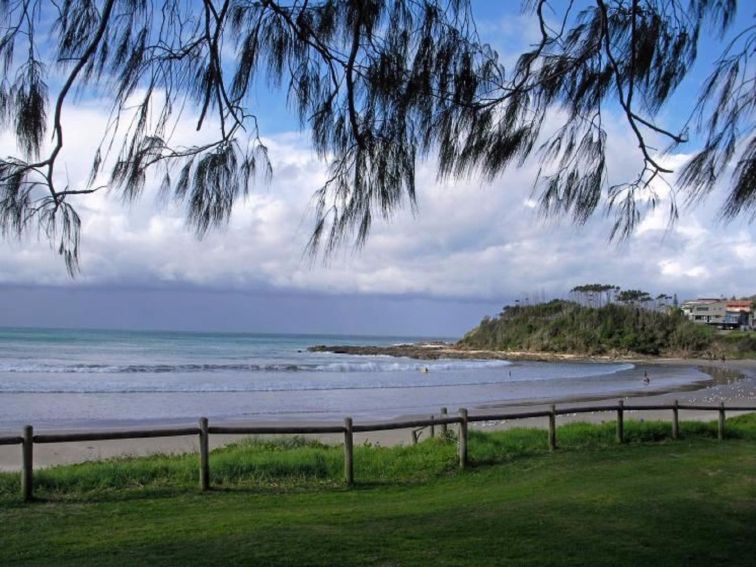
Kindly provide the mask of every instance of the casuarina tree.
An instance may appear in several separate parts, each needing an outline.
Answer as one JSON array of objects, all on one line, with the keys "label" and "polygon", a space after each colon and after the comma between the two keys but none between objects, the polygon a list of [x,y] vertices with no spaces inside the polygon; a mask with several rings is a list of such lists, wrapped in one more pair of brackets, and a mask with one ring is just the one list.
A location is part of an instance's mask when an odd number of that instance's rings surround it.
[{"label": "casuarina tree", "polygon": [[[542,165],[536,184],[543,212],[585,221],[604,203],[616,214],[612,237],[629,236],[641,217],[639,202],[656,205],[658,180],[664,179],[694,201],[722,183],[729,187],[722,216],[756,215],[756,142],[753,119],[756,97],[753,57],[756,25],[734,31],[736,0],[589,0],[553,3],[537,0],[524,3],[541,30],[539,41],[505,69],[494,50],[479,40],[468,0],[0,0],[0,122],[15,134],[17,153],[0,159],[0,231],[9,238],[37,229],[54,242],[72,274],[77,270],[81,220],[75,208],[89,194],[108,188],[131,200],[139,197],[148,181],[155,180],[163,193],[185,203],[187,221],[199,236],[227,220],[236,202],[250,190],[251,182],[272,172],[258,125],[253,90],[261,85],[282,90],[328,170],[327,181],[315,190],[316,213],[310,248],[329,250],[346,240],[364,243],[375,217],[387,217],[401,207],[415,207],[415,172],[418,161],[429,157],[442,177],[481,175],[491,178],[535,155]],[[77,187],[68,182],[61,156],[66,140],[62,119],[67,104],[78,94],[108,99],[111,109],[100,148],[92,155],[89,181]],[[727,37],[687,123],[668,125],[656,119],[698,57],[702,36]],[[616,185],[607,178],[607,112],[620,113],[640,150],[637,174]],[[170,134],[181,120],[210,135],[200,145],[179,145]],[[663,152],[651,146],[661,140],[670,149],[683,148],[693,156],[676,172],[665,164]]]}]

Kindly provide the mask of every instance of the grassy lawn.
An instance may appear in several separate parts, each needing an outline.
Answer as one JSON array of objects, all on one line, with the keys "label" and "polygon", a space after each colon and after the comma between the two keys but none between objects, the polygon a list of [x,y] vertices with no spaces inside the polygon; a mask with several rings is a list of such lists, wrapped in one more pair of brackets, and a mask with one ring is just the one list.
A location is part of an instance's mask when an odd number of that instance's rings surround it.
[{"label": "grassy lawn", "polygon": [[280,442],[247,442],[211,454],[214,490],[203,495],[196,491],[196,456],[126,459],[52,469],[38,473],[36,490],[40,500],[28,506],[18,502],[18,475],[0,475],[0,564],[227,564],[356,565],[473,564],[705,564],[752,565],[756,552],[756,414],[728,420],[728,440],[718,443],[714,424],[683,424],[681,441],[668,439],[669,424],[627,422],[628,445],[613,444],[613,426],[574,424],[559,428],[560,451],[547,453],[545,432],[532,430],[470,435],[470,454],[474,466],[463,472],[456,471],[454,443],[431,439],[414,447],[358,447],[355,452],[355,488],[342,487],[341,449],[295,440]]}]

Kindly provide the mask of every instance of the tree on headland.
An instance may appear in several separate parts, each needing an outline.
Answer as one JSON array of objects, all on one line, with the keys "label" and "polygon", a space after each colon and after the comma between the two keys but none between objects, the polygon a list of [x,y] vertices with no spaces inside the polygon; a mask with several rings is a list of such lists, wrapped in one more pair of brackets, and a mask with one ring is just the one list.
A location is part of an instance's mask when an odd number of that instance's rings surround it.
[{"label": "tree on headland", "polygon": [[585,284],[573,287],[570,291],[570,294],[579,304],[591,307],[599,307],[611,303],[615,295],[620,289],[619,287],[611,284]]},{"label": "tree on headland", "polygon": [[601,307],[616,302],[628,305],[650,307],[654,309],[664,309],[674,297],[664,293],[653,297],[650,293],[640,290],[633,289],[623,290],[618,286],[610,284],[584,284],[573,287],[568,294],[575,302],[585,307]]},{"label": "tree on headland", "polygon": [[627,305],[642,305],[652,301],[652,297],[648,292],[634,289],[620,291],[617,295],[617,301]]},{"label": "tree on headland", "polygon": [[[248,192],[256,176],[268,177],[272,171],[257,123],[253,91],[262,82],[284,90],[303,127],[311,133],[314,150],[328,165],[328,180],[315,192],[316,215],[310,248],[330,250],[352,236],[358,245],[366,240],[375,217],[387,217],[401,206],[415,207],[415,170],[417,159],[434,156],[440,178],[481,174],[491,179],[534,154],[543,164],[536,181],[544,214],[567,215],[582,224],[603,204],[616,213],[612,237],[629,237],[642,215],[643,204],[658,205],[657,179],[675,183],[688,200],[700,199],[722,181],[729,189],[721,215],[756,215],[756,142],[752,117],[756,104],[752,56],[756,26],[734,31],[736,0],[587,0],[554,6],[543,0],[525,2],[541,30],[537,44],[521,55],[512,69],[505,69],[494,50],[479,41],[467,0],[197,0],[60,0],[1,0],[0,5],[0,123],[14,131],[19,152],[0,160],[0,232],[16,237],[36,228],[53,242],[73,274],[77,269],[81,221],[75,207],[85,196],[109,187],[130,201],[139,197],[149,179],[157,178],[161,192],[185,204],[187,222],[199,236],[227,221],[236,202]],[[112,109],[101,146],[92,157],[90,180],[82,186],[70,186],[60,155],[65,143],[62,113],[73,96],[89,94],[110,100]],[[699,135],[685,124],[665,127],[657,117],[700,55],[698,45],[705,34],[728,38],[690,115]],[[640,152],[638,174],[618,184],[609,184],[605,113],[619,110]],[[676,179],[653,145],[660,141],[675,150],[694,140],[698,145]],[[182,116],[213,135],[199,145],[179,146],[170,134]],[[670,216],[677,216],[676,200],[671,200]]]}]

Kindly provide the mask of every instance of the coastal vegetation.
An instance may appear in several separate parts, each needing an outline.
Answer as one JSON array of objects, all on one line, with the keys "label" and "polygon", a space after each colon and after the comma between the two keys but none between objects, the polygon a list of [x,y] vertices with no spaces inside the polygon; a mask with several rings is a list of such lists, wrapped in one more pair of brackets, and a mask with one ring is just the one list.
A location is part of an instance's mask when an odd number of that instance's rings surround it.
[{"label": "coastal vegetation", "polygon": [[0,474],[0,517],[4,524],[0,557],[3,563],[106,564],[227,564],[234,562],[277,564],[478,564],[491,561],[533,564],[692,564],[748,564],[756,551],[753,524],[756,507],[753,478],[756,461],[756,413],[728,419],[726,442],[717,442],[715,423],[681,423],[681,440],[671,440],[669,423],[627,421],[627,444],[615,445],[613,424],[571,424],[558,428],[560,450],[548,452],[545,430],[521,429],[492,433],[470,432],[470,470],[457,470],[454,443],[449,439],[431,439],[410,447],[359,446],[355,454],[358,484],[347,490],[341,482],[341,449],[297,438],[286,441],[249,441],[212,452],[215,491],[197,492],[196,455],[128,458],[48,469],[39,473],[37,493],[42,501],[24,506],[18,499],[18,474]]},{"label": "coastal vegetation", "polygon": [[597,307],[588,306],[572,301],[556,299],[543,304],[507,306],[496,318],[485,317],[477,327],[466,334],[458,343],[460,347],[477,349],[569,353],[588,355],[627,354],[686,356],[722,356],[739,357],[750,356],[756,349],[756,333],[740,332],[723,335],[706,326],[693,324],[678,309],[647,309],[633,300],[638,294],[638,301],[651,296],[640,292],[623,303],[610,302]]},{"label": "coastal vegetation", "polygon": [[728,332],[721,332],[716,335],[714,341],[718,348],[732,356],[736,357],[756,359],[756,332],[752,331],[732,331]]}]

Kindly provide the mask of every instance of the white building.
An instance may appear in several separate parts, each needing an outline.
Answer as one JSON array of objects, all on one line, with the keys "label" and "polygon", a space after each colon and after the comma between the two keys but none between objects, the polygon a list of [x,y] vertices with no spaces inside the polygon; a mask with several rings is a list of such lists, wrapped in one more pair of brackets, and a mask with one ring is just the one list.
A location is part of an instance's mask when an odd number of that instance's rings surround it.
[{"label": "white building", "polygon": [[700,298],[686,301],[680,307],[684,314],[693,322],[699,324],[706,324],[728,329],[751,328],[753,324],[752,300],[728,300],[721,298]]}]

